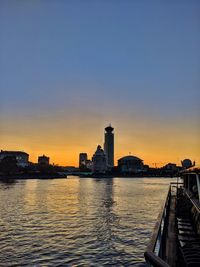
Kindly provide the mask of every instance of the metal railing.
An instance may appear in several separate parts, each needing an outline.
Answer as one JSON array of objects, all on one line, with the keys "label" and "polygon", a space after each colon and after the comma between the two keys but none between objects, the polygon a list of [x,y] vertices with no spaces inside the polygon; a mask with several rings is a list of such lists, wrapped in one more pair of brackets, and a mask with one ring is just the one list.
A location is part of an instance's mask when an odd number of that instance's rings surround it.
[{"label": "metal railing", "polygon": [[178,183],[178,180],[175,184],[175,182],[170,184],[165,202],[158,216],[152,235],[150,241],[144,254],[147,265],[147,266],[160,267],[169,267],[169,265],[165,262],[166,244],[168,230],[169,216],[171,199],[173,192],[174,187],[176,189],[175,194],[177,194],[177,189],[178,187],[183,185],[183,183]]},{"label": "metal railing", "polygon": [[199,202],[198,202],[193,198],[190,196],[189,192],[185,190],[185,194],[189,201],[191,202],[192,206],[194,206],[198,213],[200,213],[200,206]]}]

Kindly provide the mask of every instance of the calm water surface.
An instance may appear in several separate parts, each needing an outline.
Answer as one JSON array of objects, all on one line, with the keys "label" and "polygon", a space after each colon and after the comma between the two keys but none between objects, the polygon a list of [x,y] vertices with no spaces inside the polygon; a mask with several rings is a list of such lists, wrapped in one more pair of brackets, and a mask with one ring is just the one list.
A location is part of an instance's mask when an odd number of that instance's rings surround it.
[{"label": "calm water surface", "polygon": [[162,204],[166,196],[170,179],[162,178],[118,178],[108,179],[80,178],[70,176],[66,179],[42,180],[19,180],[12,183],[0,183],[0,266],[144,266],[143,254]]}]

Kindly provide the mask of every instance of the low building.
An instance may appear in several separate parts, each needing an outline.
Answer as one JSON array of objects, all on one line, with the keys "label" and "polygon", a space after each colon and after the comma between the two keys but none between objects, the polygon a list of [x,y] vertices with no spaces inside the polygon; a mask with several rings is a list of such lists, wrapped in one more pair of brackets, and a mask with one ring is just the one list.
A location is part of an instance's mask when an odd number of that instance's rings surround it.
[{"label": "low building", "polygon": [[86,163],[86,167],[88,170],[92,170],[93,168],[93,162],[91,160],[87,160]]},{"label": "low building", "polygon": [[39,156],[38,159],[38,164],[41,165],[49,165],[49,162],[50,158],[44,155],[43,156]]},{"label": "low building", "polygon": [[96,173],[105,173],[107,169],[107,165],[106,156],[103,149],[102,149],[100,145],[99,144],[95,153],[92,158],[93,166],[93,172]]},{"label": "low building", "polygon": [[62,171],[70,172],[70,173],[74,172],[78,172],[80,170],[74,166],[65,166],[61,168],[64,170]]},{"label": "low building", "polygon": [[143,165],[143,168],[144,172],[148,172],[150,168],[149,165]]},{"label": "low building", "polygon": [[144,170],[143,160],[135,156],[130,155],[128,156],[123,157],[118,160],[118,168],[121,173],[136,173],[143,172]]},{"label": "low building", "polygon": [[6,157],[11,157],[13,158],[14,156],[17,162],[17,166],[22,167],[27,167],[29,164],[29,154],[25,153],[27,152],[19,151],[5,151],[1,150],[0,155],[0,161]]},{"label": "low building", "polygon": [[181,169],[182,168],[173,163],[169,163],[167,164],[161,168],[158,170],[160,170],[160,174],[164,176],[173,176],[177,174]]},{"label": "low building", "polygon": [[171,171],[178,171],[179,169],[176,164],[172,163],[170,163],[166,164],[163,168],[163,169]]}]

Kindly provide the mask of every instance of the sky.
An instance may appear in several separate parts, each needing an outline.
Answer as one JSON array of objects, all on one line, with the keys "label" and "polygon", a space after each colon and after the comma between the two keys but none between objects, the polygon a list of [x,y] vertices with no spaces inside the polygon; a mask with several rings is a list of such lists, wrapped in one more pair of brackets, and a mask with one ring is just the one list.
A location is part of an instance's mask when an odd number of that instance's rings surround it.
[{"label": "sky", "polygon": [[98,144],[104,144],[104,129],[110,122],[115,129],[115,164],[120,157],[130,154],[137,156],[144,160],[145,164],[161,166],[169,162],[179,164],[185,157],[200,163],[200,109],[199,105],[200,89],[200,1],[196,0],[150,0],[87,0],[49,1],[28,0],[0,0],[0,149],[26,151],[30,156],[30,161],[36,162],[38,156],[44,154],[50,157],[51,163],[63,165],[78,165],[79,152],[87,152],[91,158]]}]

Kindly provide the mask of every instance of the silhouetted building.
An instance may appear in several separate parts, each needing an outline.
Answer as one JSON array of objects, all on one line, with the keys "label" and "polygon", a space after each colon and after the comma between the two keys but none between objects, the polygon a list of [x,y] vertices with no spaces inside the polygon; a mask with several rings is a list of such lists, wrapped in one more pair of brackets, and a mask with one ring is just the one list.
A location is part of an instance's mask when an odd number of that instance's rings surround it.
[{"label": "silhouetted building", "polygon": [[15,157],[15,158],[17,162],[17,166],[21,167],[25,167],[29,165],[29,161],[28,163],[29,158],[29,154],[25,153],[27,152],[19,151],[5,151],[1,150],[0,155],[0,161],[6,157]]},{"label": "silhouetted building", "polygon": [[131,156],[126,156],[119,159],[118,162],[118,168],[121,173],[136,173],[143,172],[144,170],[143,160],[135,156],[133,156],[129,155]]},{"label": "silhouetted building", "polygon": [[167,164],[162,168],[170,171],[178,171],[179,169],[176,164],[172,163],[169,163]]},{"label": "silhouetted building", "polygon": [[187,169],[188,168],[193,167],[191,166],[195,166],[195,162],[191,163],[193,162],[189,159],[183,159],[185,160],[181,161],[182,167]]},{"label": "silhouetted building", "polygon": [[44,155],[43,156],[39,156],[38,159],[38,164],[41,165],[49,165],[49,157],[48,157]]},{"label": "silhouetted building", "polygon": [[65,166],[61,168],[64,170],[62,171],[71,172],[77,172],[80,170],[74,166]]},{"label": "silhouetted building", "polygon": [[82,166],[86,166],[87,160],[87,153],[80,153],[79,156],[79,168],[84,167]]},{"label": "silhouetted building", "polygon": [[144,166],[143,164],[143,168],[145,172],[148,172],[149,170],[149,165],[145,164]]},{"label": "silhouetted building", "polygon": [[108,167],[112,168],[114,165],[114,136],[113,132],[114,128],[110,125],[109,126],[105,128],[105,136],[104,149],[106,157]]},{"label": "silhouetted building", "polygon": [[97,148],[97,149],[94,155],[93,156],[92,160],[93,164],[93,172],[98,173],[105,173],[107,169],[106,158],[105,154],[103,150],[99,144]]},{"label": "silhouetted building", "polygon": [[86,163],[86,167],[88,170],[92,170],[93,168],[93,162],[91,160],[87,160]]}]

